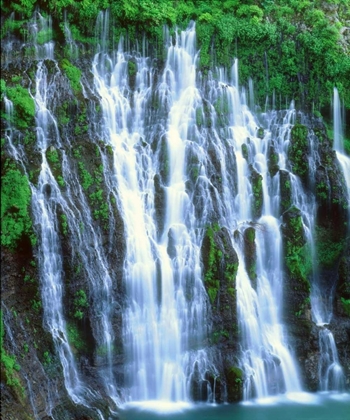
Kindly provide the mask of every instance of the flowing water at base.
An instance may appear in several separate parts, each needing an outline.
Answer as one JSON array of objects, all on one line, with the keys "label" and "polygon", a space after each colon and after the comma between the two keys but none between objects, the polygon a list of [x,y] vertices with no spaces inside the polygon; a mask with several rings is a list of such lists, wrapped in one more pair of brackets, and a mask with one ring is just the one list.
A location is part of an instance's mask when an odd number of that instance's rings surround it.
[{"label": "flowing water at base", "polygon": [[317,393],[319,394],[301,393],[288,393],[281,397],[273,397],[245,403],[221,405],[198,404],[190,406],[183,406],[176,404],[170,405],[163,405],[158,400],[157,405],[146,405],[138,406],[128,405],[120,413],[120,420],[155,420],[159,419],[174,420],[229,420],[305,420],[345,420],[349,418],[350,406],[350,394]]}]

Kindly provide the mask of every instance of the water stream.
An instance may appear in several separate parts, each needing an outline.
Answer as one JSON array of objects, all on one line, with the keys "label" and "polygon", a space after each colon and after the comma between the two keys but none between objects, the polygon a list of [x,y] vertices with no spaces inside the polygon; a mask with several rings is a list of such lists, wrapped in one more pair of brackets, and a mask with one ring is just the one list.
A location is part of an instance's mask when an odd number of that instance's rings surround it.
[{"label": "water stream", "polygon": [[[275,149],[277,166],[288,175],[291,186],[291,203],[301,211],[307,245],[314,261],[316,253],[314,241],[316,202],[289,168],[288,153],[291,131],[296,119],[294,104],[282,112],[271,111],[258,115],[251,112],[247,104],[255,111],[253,81],[249,81],[248,100],[238,81],[238,60],[234,60],[230,71],[218,68],[203,79],[197,68],[199,53],[196,44],[195,23],[191,22],[186,31],[175,30],[173,37],[164,29],[166,62],[160,71],[148,54],[148,46],[145,40],[130,51],[123,36],[115,49],[109,43],[109,12],[100,12],[96,28],[98,46],[92,62],[92,78],[82,77],[82,94],[86,103],[90,120],[85,132],[101,163],[96,177],[105,196],[106,225],[102,228],[91,205],[92,196],[82,179],[88,172],[84,164],[82,144],[77,145],[71,131],[58,130],[58,87],[64,77],[54,57],[51,20],[37,13],[30,25],[29,40],[35,47],[36,70],[32,88],[36,112],[36,152],[40,157],[40,170],[37,183],[30,182],[34,226],[39,239],[38,260],[45,328],[50,332],[62,367],[66,390],[74,403],[92,407],[94,399],[107,396],[118,406],[123,404],[131,419],[135,405],[188,407],[192,399],[194,381],[201,383],[201,399],[215,404],[215,389],[220,361],[208,344],[213,331],[210,299],[204,286],[202,245],[209,225],[215,223],[228,232],[229,241],[239,260],[236,282],[239,346],[237,363],[243,374],[245,401],[300,395],[302,388],[298,367],[283,320],[283,282],[280,173],[271,171],[269,165],[271,147]],[[326,326],[332,319],[332,294],[323,300],[317,269],[313,266],[311,300],[313,321],[320,327],[320,389],[342,391],[344,378],[333,336]],[[104,390],[90,389],[86,380],[89,371],[77,363],[72,336],[72,329],[64,299],[68,290],[75,294],[81,286],[87,293],[89,344],[94,349],[91,356]],[[334,148],[345,178],[350,205],[350,161],[343,150],[339,96],[334,89]],[[64,260],[62,219],[69,236],[69,263],[80,270],[79,285],[72,288]],[[28,162],[22,145],[14,140],[10,123],[5,132],[10,154],[27,171]],[[253,274],[246,265],[244,238],[249,229],[254,232],[255,262]],[[78,58],[78,50],[66,22],[64,29],[71,60]],[[315,170],[318,155],[310,137],[309,167]],[[60,180],[52,167],[52,153],[60,157]],[[13,103],[4,97],[7,116],[13,115]],[[125,286],[124,302],[118,301],[117,286]],[[115,366],[120,353],[124,356],[122,374]],[[115,266],[119,253],[123,255],[122,273]],[[117,216],[122,220],[123,232],[116,232]],[[88,99],[90,94],[99,99],[98,106]],[[74,92],[69,90],[69,101],[74,102]]]}]

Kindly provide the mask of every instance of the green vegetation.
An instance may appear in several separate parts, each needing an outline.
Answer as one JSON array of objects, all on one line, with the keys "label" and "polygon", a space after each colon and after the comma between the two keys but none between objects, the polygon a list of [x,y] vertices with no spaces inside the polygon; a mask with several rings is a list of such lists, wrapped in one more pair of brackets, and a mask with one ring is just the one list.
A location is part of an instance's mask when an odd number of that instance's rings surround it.
[{"label": "green vegetation", "polygon": [[3,313],[0,309],[0,336],[1,344],[0,342],[1,352],[1,375],[5,377],[7,385],[13,388],[18,394],[23,396],[25,391],[16,372],[20,371],[20,365],[18,364],[14,355],[9,355],[6,351],[4,347],[4,335],[5,333],[3,319]]},{"label": "green vegetation", "polygon": [[286,218],[286,227],[284,228],[287,233],[285,243],[285,261],[287,269],[291,277],[296,280],[298,285],[297,287],[306,292],[309,293],[310,289],[310,285],[308,277],[310,275],[312,268],[312,264],[311,251],[305,240],[302,218],[300,212],[297,208],[293,207],[287,212],[289,213]]},{"label": "green vegetation", "polygon": [[89,307],[89,303],[88,303],[86,294],[84,290],[80,289],[75,294],[74,301],[73,299],[74,313],[73,317],[79,320],[82,320],[84,316],[85,310]]},{"label": "green vegetation", "polygon": [[307,157],[308,149],[308,143],[307,138],[308,130],[306,126],[299,124],[295,124],[291,131],[291,139],[288,151],[288,156],[290,160],[293,172],[300,177],[305,180],[307,176],[308,172],[308,161]]},{"label": "green vegetation", "polygon": [[[333,87],[337,86],[346,107],[350,109],[350,60],[349,47],[342,35],[342,31],[350,17],[348,0],[302,0],[268,0],[260,1],[242,0],[132,0],[57,0],[46,2],[35,0],[15,0],[10,3],[2,2],[3,23],[2,36],[9,32],[23,38],[26,32],[26,21],[38,6],[52,16],[55,32],[41,31],[38,35],[38,42],[42,43],[53,37],[60,41],[64,39],[63,20],[65,13],[74,39],[91,45],[96,44],[95,33],[96,21],[99,11],[109,8],[114,24],[110,29],[110,45],[117,43],[121,35],[127,35],[132,44],[145,34],[154,51],[153,56],[164,59],[163,40],[163,24],[169,25],[171,34],[177,27],[184,29],[192,19],[196,21],[197,42],[200,53],[199,65],[204,75],[216,65],[230,67],[235,56],[239,59],[239,76],[241,84],[247,84],[249,77],[253,77],[257,102],[263,105],[266,97],[275,93],[277,107],[284,106],[286,98],[295,100],[299,106],[318,112],[329,103]],[[80,75],[79,70],[67,61],[63,66],[74,90],[80,90],[79,83]],[[130,76],[135,77],[135,67],[129,62],[128,67]],[[15,19],[10,19],[11,11],[15,11]],[[329,10],[328,3],[333,4],[333,11]]]},{"label": "green vegetation", "polygon": [[21,174],[21,172],[12,165],[10,163],[6,172],[1,181],[2,185],[1,192],[1,244],[13,250],[17,246],[17,242],[25,235],[29,236],[33,246],[36,242],[36,238],[34,235],[32,228],[32,221],[29,212],[29,206],[31,198],[31,193],[26,176]]},{"label": "green vegetation", "polygon": [[84,190],[88,190],[90,186],[94,184],[93,178],[89,172],[85,169],[83,162],[78,162],[79,174],[81,178],[81,184]]},{"label": "green vegetation", "polygon": [[247,272],[252,284],[255,289],[256,285],[256,281],[257,277],[256,268],[256,250],[255,239],[256,233],[254,227],[248,227],[244,232],[244,258]]},{"label": "green vegetation", "polygon": [[67,216],[65,214],[61,214],[60,218],[61,230],[63,235],[66,236],[67,236],[68,232],[68,227]]},{"label": "green vegetation", "polygon": [[350,317],[350,299],[346,299],[342,297],[341,296],[341,301],[344,311],[346,314],[346,315]]},{"label": "green vegetation", "polygon": [[72,322],[68,322],[70,323],[67,323],[67,333],[69,344],[77,351],[83,351],[85,348],[85,343],[81,333],[78,328],[76,324]]},{"label": "green vegetation", "polygon": [[316,227],[315,238],[317,258],[317,261],[320,267],[329,268],[333,267],[340,258],[344,250],[346,243],[344,238],[335,238],[333,232],[329,229],[322,227]]},{"label": "green vegetation", "polygon": [[225,239],[222,242],[223,252],[219,247],[214,237],[215,233],[219,232],[220,228],[217,223],[209,226],[206,231],[205,240],[208,244],[206,268],[204,276],[205,286],[210,300],[212,304],[215,302],[220,286],[220,280],[226,281],[227,285],[226,290],[231,296],[235,296],[235,281],[238,269],[238,262],[230,262],[230,257],[227,253]]},{"label": "green vegetation", "polygon": [[262,175],[257,172],[252,166],[250,166],[251,174],[250,179],[252,186],[253,197],[252,204],[252,214],[254,218],[258,218],[261,216],[263,203],[263,190],[262,179],[263,181]]},{"label": "green vegetation", "polygon": [[80,93],[82,89],[80,84],[81,74],[81,70],[72,64],[65,58],[61,61],[61,66],[68,78],[72,89],[75,94]]},{"label": "green vegetation", "polygon": [[217,295],[220,286],[218,269],[219,271],[219,262],[222,257],[222,253],[217,247],[214,240],[214,233],[219,231],[219,225],[215,224],[207,228],[206,235],[209,240],[208,268],[205,273],[204,279],[206,284],[208,295],[211,302],[213,304]]},{"label": "green vegetation", "polygon": [[17,84],[14,86],[7,86],[2,80],[1,85],[1,95],[6,94],[7,97],[12,101],[14,109],[13,124],[20,129],[25,129],[34,126],[35,107],[34,100],[30,95],[28,89],[26,89],[19,84]]}]

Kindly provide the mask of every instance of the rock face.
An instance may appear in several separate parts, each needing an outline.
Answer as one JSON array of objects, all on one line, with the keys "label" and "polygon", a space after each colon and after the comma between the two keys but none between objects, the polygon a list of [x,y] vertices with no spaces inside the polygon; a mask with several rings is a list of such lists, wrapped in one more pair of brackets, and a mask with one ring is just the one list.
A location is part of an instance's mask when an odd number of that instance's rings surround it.
[{"label": "rock face", "polygon": [[[223,401],[227,398],[229,402],[241,400],[242,396],[242,374],[238,366],[237,353],[239,340],[236,301],[236,278],[239,261],[235,250],[232,244],[231,236],[226,228],[220,228],[216,223],[213,226],[208,228],[202,244],[202,257],[204,268],[204,283],[211,303],[213,328],[210,343],[221,356],[222,369],[221,376],[221,382],[216,385],[217,401]],[[235,379],[240,379],[236,383]]]},{"label": "rock face", "polygon": [[[47,60],[48,79],[52,85],[52,106],[59,125],[50,125],[48,137],[56,135],[56,127],[64,142],[47,147],[45,158],[64,199],[69,200],[82,219],[68,220],[63,205],[57,205],[55,230],[59,237],[64,295],[64,317],[71,335],[69,339],[79,373],[89,388],[99,391],[94,400],[94,408],[72,403],[65,385],[63,370],[53,339],[44,322],[39,268],[40,248],[30,240],[29,228],[17,241],[14,248],[3,246],[1,257],[2,330],[1,345],[5,360],[1,362],[2,417],[10,420],[53,419],[100,419],[97,409],[110,419],[114,418],[109,409],[117,406],[103,391],[101,371],[110,363],[117,383],[124,385],[125,350],[123,346],[123,316],[127,298],[124,274],[127,239],[126,230],[118,201],[105,182],[106,170],[113,174],[113,149],[98,139],[97,133],[103,117],[98,99],[88,87],[92,85],[90,65],[87,54],[73,65],[63,60]],[[348,212],[344,179],[323,122],[306,114],[301,114],[301,119],[292,129],[286,169],[279,169],[277,147],[270,145],[268,151],[268,173],[263,175],[279,183],[279,211],[283,241],[284,290],[283,321],[287,328],[289,341],[298,362],[305,390],[314,391],[319,389],[319,328],[312,318],[310,299],[312,272],[316,264],[320,285],[325,294],[334,293],[333,316],[328,327],[333,334],[338,348],[339,360],[344,369],[346,390],[350,390],[350,253]],[[207,401],[209,388],[215,390],[216,402],[235,402],[243,399],[244,375],[239,366],[240,342],[237,314],[236,277],[239,264],[245,265],[252,287],[257,290],[259,280],[256,272],[257,252],[254,223],[249,220],[242,232],[221,225],[218,215],[224,206],[220,199],[226,189],[237,192],[237,161],[231,145],[226,145],[229,153],[223,166],[223,153],[215,142],[209,142],[204,158],[196,148],[187,151],[186,188],[197,219],[209,220],[200,245],[203,280],[209,308],[207,319],[209,335],[202,339],[215,368],[203,379],[195,368],[190,386],[194,401]],[[24,169],[32,184],[37,184],[42,158],[35,144],[34,116],[25,105],[30,100],[17,85],[22,101],[14,120],[18,124],[9,130],[7,121],[2,121],[2,133],[11,136],[20,155],[15,160],[8,140],[1,156],[2,176],[12,167]],[[142,139],[134,146],[139,156],[147,148],[151,148],[158,161],[158,173],[154,175],[154,214],[158,238],[164,233],[166,199],[169,180],[169,159],[166,141],[163,130],[154,128],[156,115],[164,119],[165,110],[160,108],[157,95],[153,92],[152,105],[147,121],[154,131],[152,144],[148,144]],[[94,264],[85,259],[82,251],[97,258],[96,244],[80,234],[92,225],[103,246],[104,262],[110,269],[112,299],[100,290],[96,292],[91,280],[99,276],[88,272]],[[312,254],[303,220],[302,209],[293,205],[292,177],[297,177],[304,191],[315,198],[315,242],[316,254]],[[249,139],[242,145],[242,154],[248,165],[248,175],[252,188],[252,215],[255,221],[262,217],[264,204],[263,177],[253,165],[253,142]],[[114,334],[111,340],[111,354],[107,356],[101,342],[100,332],[102,305],[111,304],[111,326]],[[21,77],[24,64],[13,60],[3,74],[7,84],[14,89],[13,77]],[[210,104],[204,103],[204,113],[197,115],[197,126],[210,132],[212,125]],[[30,87],[37,63],[29,61],[20,84],[23,89]],[[84,78],[84,91],[79,84],[71,84],[65,71],[72,75],[79,65]],[[43,187],[44,199],[49,201],[55,192],[55,185],[48,182]],[[129,62],[131,91],[136,84],[134,60]],[[235,247],[237,234],[243,245],[243,261],[239,260]],[[167,253],[172,259],[176,254],[169,229]],[[64,170],[73,178],[71,191],[65,184],[62,175]],[[314,167],[308,164],[312,152],[317,156]],[[266,131],[259,127],[258,138],[263,141]],[[19,208],[13,205],[7,213],[19,214]],[[207,180],[200,176],[204,164],[206,168]],[[225,184],[222,178],[225,171],[229,173]],[[41,227],[34,224],[34,231],[38,232]],[[87,207],[90,216],[83,215]]]}]

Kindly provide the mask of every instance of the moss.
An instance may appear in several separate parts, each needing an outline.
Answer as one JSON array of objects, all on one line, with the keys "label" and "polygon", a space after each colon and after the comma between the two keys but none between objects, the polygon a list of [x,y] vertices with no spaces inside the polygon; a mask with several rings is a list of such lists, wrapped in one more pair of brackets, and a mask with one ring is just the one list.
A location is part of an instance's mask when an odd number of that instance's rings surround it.
[{"label": "moss", "polygon": [[81,352],[86,348],[85,340],[84,340],[83,336],[79,330],[77,324],[73,322],[68,322],[67,325],[67,334],[69,343],[76,351]]},{"label": "moss", "polygon": [[280,181],[280,208],[281,214],[282,214],[290,208],[292,204],[292,197],[291,192],[292,194],[291,185],[291,181],[289,172],[282,170],[279,171]]},{"label": "moss", "polygon": [[307,139],[308,131],[307,127],[301,124],[295,124],[291,131],[291,139],[290,144],[288,150],[288,155],[291,165],[292,172],[297,175],[303,180],[305,181],[307,177],[309,168],[308,163],[308,143]]},{"label": "moss", "polygon": [[51,146],[46,152],[46,157],[55,178],[56,178],[57,182],[60,187],[65,187],[65,182],[62,175],[62,167],[61,162],[60,153],[58,150]]},{"label": "moss", "polygon": [[208,266],[208,267],[205,273],[204,278],[209,298],[212,304],[213,304],[215,300],[220,286],[218,269],[219,267],[219,262],[222,256],[222,252],[218,248],[215,243],[214,238],[214,233],[219,231],[219,227],[216,223],[212,226],[208,226],[206,233],[206,236],[209,240]]},{"label": "moss", "polygon": [[31,198],[31,192],[29,186],[27,177],[12,165],[10,167],[2,178],[1,199],[1,229],[2,233],[1,238],[1,244],[11,249],[15,249],[19,240],[25,236],[29,237],[33,245],[37,242],[32,227],[32,221],[29,212],[29,206]]},{"label": "moss", "polygon": [[246,143],[243,143],[241,147],[242,153],[242,157],[243,155],[244,159],[248,160],[249,158],[249,152],[248,147]]},{"label": "moss", "polygon": [[346,299],[342,297],[341,298],[341,303],[344,311],[346,315],[350,317],[350,299]]},{"label": "moss", "polygon": [[3,314],[1,309],[0,312],[0,336],[1,344],[0,342],[1,354],[1,371],[4,375],[6,379],[6,384],[12,388],[19,397],[25,396],[25,391],[22,385],[19,377],[16,373],[20,370],[20,366],[16,360],[16,356],[8,354],[4,347],[4,338],[5,332],[3,320]]},{"label": "moss", "polygon": [[242,400],[243,392],[243,383],[244,377],[242,369],[236,366],[232,366],[227,369],[226,373],[227,389],[228,398],[229,402],[238,401]]},{"label": "moss", "polygon": [[252,227],[248,227],[244,232],[244,258],[247,272],[253,287],[256,288],[256,281],[257,277],[256,270],[256,256],[255,233],[255,229]]},{"label": "moss", "polygon": [[86,310],[89,306],[89,305],[86,294],[84,290],[80,289],[75,293],[73,303],[74,310],[73,317],[79,320],[83,319]]},{"label": "moss", "polygon": [[60,223],[61,231],[64,236],[67,236],[68,232],[68,227],[67,216],[65,214],[61,214],[60,217]]},{"label": "moss", "polygon": [[283,228],[285,232],[285,241],[284,245],[285,251],[285,263],[290,276],[296,281],[297,287],[306,292],[309,293],[310,289],[310,285],[308,277],[311,273],[312,267],[311,250],[305,239],[302,218],[300,212],[297,208],[293,207],[284,216],[285,224]]},{"label": "moss", "polygon": [[253,197],[252,204],[252,213],[254,218],[258,218],[260,217],[262,213],[263,199],[263,187],[262,182],[263,178],[261,174],[260,174],[251,166],[250,165],[251,173],[250,179],[252,186]]},{"label": "moss", "polygon": [[329,229],[321,226],[316,227],[315,238],[317,258],[318,266],[326,268],[331,268],[335,266],[340,259],[345,248],[346,243],[344,238],[335,238],[333,232]]},{"label": "moss", "polygon": [[61,61],[61,66],[68,78],[72,89],[75,94],[80,93],[82,90],[80,82],[81,78],[81,70],[72,64],[65,58]]},{"label": "moss", "polygon": [[275,176],[279,169],[278,163],[279,159],[279,156],[275,149],[272,145],[269,146],[268,157],[268,167],[271,177]]},{"label": "moss", "polygon": [[30,95],[28,90],[18,84],[12,87],[6,87],[5,93],[12,102],[14,107],[14,125],[20,129],[25,129],[34,126],[35,108],[35,104],[33,99]]}]

